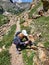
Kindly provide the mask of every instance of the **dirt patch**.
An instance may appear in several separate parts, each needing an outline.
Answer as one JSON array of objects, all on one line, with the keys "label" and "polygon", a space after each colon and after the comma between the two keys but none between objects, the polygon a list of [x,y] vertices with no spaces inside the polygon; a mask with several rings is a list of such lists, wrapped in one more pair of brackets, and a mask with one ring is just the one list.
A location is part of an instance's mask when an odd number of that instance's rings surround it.
[{"label": "dirt patch", "polygon": [[9,50],[9,52],[11,55],[11,65],[23,65],[22,54],[18,54],[16,50],[16,47],[13,43]]},{"label": "dirt patch", "polygon": [[[42,43],[38,43],[38,49],[36,53],[36,56],[35,54],[33,61],[34,59],[34,64],[37,65],[49,65],[49,61],[48,54],[47,50],[45,49],[43,44]],[[43,47],[43,48],[42,49],[42,47]]]}]

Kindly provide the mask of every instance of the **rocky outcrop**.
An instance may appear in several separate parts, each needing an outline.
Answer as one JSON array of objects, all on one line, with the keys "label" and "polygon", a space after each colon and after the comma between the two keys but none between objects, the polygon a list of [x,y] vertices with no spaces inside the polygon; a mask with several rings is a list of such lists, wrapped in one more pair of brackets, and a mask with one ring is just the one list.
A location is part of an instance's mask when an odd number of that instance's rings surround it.
[{"label": "rocky outcrop", "polygon": [[3,14],[4,11],[1,5],[0,7],[0,14]]},{"label": "rocky outcrop", "polygon": [[46,12],[49,8],[49,0],[41,0],[43,3],[43,8]]},{"label": "rocky outcrop", "polygon": [[33,59],[35,65],[49,65],[49,59],[47,55],[48,54],[46,49],[45,49],[43,44],[40,42],[40,44],[39,42],[37,46],[39,47],[37,47],[38,49],[36,52],[36,53]]},{"label": "rocky outcrop", "polygon": [[36,19],[42,16],[40,15],[32,15],[33,20],[34,19]]}]

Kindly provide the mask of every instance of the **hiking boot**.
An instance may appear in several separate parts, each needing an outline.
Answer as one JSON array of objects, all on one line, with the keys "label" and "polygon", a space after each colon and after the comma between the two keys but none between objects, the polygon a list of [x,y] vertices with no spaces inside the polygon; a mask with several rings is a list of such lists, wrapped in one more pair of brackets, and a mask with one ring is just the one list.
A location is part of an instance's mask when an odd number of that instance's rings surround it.
[{"label": "hiking boot", "polygon": [[21,51],[20,47],[19,49],[18,47],[18,51]]},{"label": "hiking boot", "polygon": [[17,54],[21,54],[21,52],[17,50]]}]

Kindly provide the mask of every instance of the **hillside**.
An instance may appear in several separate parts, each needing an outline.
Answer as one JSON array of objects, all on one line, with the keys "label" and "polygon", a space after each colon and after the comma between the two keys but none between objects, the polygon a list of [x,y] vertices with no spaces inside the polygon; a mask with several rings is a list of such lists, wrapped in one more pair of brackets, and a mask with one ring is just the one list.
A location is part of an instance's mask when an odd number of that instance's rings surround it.
[{"label": "hillside", "polygon": [[[35,0],[32,2],[34,3],[29,4],[29,8],[30,7],[28,10],[28,3],[26,6],[26,3],[20,3],[22,4],[18,3],[14,4],[10,3],[11,2],[7,0],[4,0],[0,1],[1,4],[0,5],[4,8],[2,9],[6,10],[6,12],[3,12],[3,14],[0,14],[0,65],[49,65],[49,7],[47,11],[44,11],[46,10],[42,7],[44,7],[43,3],[44,1],[37,0],[39,1]],[[29,45],[26,47],[24,48],[23,46],[22,49],[21,54],[18,54],[16,49],[16,45],[14,43],[13,45],[13,40],[15,35],[17,31],[22,31],[24,28],[27,32],[29,36],[30,35],[29,37],[28,35],[28,39],[31,41],[32,41],[33,44],[30,48],[30,45]],[[19,11],[17,16],[15,12],[13,15],[14,10],[11,14],[11,11],[9,12],[8,13],[7,10],[12,8],[13,10],[13,6],[16,11],[17,7],[19,10],[19,7],[15,5],[17,4],[21,5],[19,6],[21,7],[22,5],[22,9],[20,8],[22,10],[23,8],[25,9],[27,9],[22,12],[21,13],[20,15]],[[22,40],[25,41],[25,38]]]},{"label": "hillside", "polygon": [[11,3],[10,0],[7,0],[3,1],[5,0],[0,0],[0,6],[2,6],[2,8],[6,11],[11,12],[15,14],[16,14],[20,12],[23,12],[26,8],[26,10],[30,8],[30,3]]}]

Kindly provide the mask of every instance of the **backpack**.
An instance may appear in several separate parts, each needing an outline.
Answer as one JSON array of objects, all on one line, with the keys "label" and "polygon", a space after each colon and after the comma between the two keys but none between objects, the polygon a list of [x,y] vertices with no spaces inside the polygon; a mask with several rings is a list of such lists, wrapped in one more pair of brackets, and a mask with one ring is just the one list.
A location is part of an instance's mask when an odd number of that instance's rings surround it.
[{"label": "backpack", "polygon": [[14,44],[17,44],[15,43],[16,41],[17,35],[21,33],[19,30],[17,33],[16,31],[16,33],[13,40]]}]

